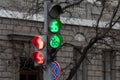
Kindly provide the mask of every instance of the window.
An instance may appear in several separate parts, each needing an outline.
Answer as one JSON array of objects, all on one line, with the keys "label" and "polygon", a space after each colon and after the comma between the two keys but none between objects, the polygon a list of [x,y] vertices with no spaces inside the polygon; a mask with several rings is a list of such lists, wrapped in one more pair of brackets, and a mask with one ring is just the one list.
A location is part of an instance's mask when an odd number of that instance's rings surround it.
[{"label": "window", "polygon": [[21,57],[20,60],[20,75],[19,80],[37,80],[37,73],[35,68],[34,65],[33,60],[32,62],[31,58]]},{"label": "window", "polygon": [[106,50],[108,51],[104,51],[103,58],[103,80],[115,80],[115,55],[113,51],[112,51]]},{"label": "window", "polygon": [[[79,70],[78,68],[77,72],[74,77],[74,80],[87,80],[87,72],[86,74],[87,68],[86,61],[85,59],[83,63],[82,61],[82,65],[81,63]],[[74,48],[73,59],[75,63],[76,66],[78,59],[80,59],[80,53],[75,49]],[[80,49],[80,48],[79,47],[79,49]]]},{"label": "window", "polygon": [[18,80],[37,80],[37,77],[35,72],[33,71],[21,71],[20,74],[20,79]]},{"label": "window", "polygon": [[[15,71],[16,72],[15,79],[16,80],[43,80],[42,77],[43,76],[42,69],[41,67],[35,67],[34,64],[33,60],[31,58],[31,56],[30,56],[34,49],[32,45],[31,47],[31,43],[30,41],[33,36],[26,34],[18,34],[14,33],[16,34],[8,34],[9,37],[13,47],[13,49],[18,49],[16,50],[15,50],[14,54],[13,54],[16,61],[15,61],[17,64]],[[21,56],[20,58],[19,56],[20,56]],[[19,58],[18,60],[18,56]],[[19,74],[18,72],[19,70]]]}]

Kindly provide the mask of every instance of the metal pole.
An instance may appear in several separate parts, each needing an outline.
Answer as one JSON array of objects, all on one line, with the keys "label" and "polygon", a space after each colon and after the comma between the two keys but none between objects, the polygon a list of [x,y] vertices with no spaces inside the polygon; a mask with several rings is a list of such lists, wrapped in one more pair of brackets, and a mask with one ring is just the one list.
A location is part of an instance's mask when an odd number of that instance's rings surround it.
[{"label": "metal pole", "polygon": [[[47,38],[45,42],[46,44],[46,52],[49,52],[47,51],[48,45],[47,47],[48,41],[48,24],[49,20],[48,11],[48,6],[50,2],[49,0],[44,0],[44,32],[43,32],[45,36],[46,34]],[[52,78],[51,67],[51,62],[47,62],[47,63],[44,70],[43,71],[43,80],[52,80],[51,76]],[[47,57],[48,59],[48,56]]]},{"label": "metal pole", "polygon": [[48,35],[48,20],[49,22],[48,17],[48,5],[49,1],[48,0],[44,0],[44,34],[47,35]]}]

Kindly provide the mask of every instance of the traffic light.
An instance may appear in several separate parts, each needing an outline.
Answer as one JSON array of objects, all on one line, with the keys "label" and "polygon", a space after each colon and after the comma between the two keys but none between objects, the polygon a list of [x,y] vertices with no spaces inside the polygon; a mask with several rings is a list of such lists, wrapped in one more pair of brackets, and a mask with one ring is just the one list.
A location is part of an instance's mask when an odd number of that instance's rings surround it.
[{"label": "traffic light", "polygon": [[34,46],[36,50],[36,51],[32,53],[32,58],[34,61],[36,65],[43,65],[44,64],[45,65],[47,61],[47,53],[45,41],[47,37],[45,35],[41,35],[39,36],[34,36],[32,39],[32,43]]},{"label": "traffic light", "polygon": [[60,20],[60,14],[62,13],[62,9],[60,5],[56,5],[52,6],[49,12],[49,27],[48,25],[49,31],[49,32],[48,36],[49,34],[48,38],[48,42],[49,46],[48,44],[49,48],[49,51],[47,51],[51,54],[49,54],[52,58],[53,56],[52,55],[54,54],[61,45],[62,43],[62,36],[60,35],[60,31],[62,27],[62,22]]},{"label": "traffic light", "polygon": [[60,31],[62,24],[60,20],[58,19],[54,19],[50,24],[49,29],[52,34],[53,34],[50,39],[49,42],[50,47],[53,48],[57,48],[61,45],[62,41],[62,37],[61,36],[58,32]]}]

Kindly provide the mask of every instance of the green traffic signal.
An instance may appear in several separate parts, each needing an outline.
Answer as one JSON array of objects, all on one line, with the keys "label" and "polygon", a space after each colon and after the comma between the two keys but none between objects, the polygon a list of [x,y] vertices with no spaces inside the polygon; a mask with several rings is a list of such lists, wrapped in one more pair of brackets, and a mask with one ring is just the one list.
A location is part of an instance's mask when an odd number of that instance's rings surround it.
[{"label": "green traffic signal", "polygon": [[60,20],[58,19],[56,19],[52,21],[49,27],[50,32],[54,33],[59,32],[59,31],[61,28],[62,24]]},{"label": "green traffic signal", "polygon": [[62,41],[62,37],[59,35],[55,35],[57,34],[53,35],[51,39],[50,38],[50,43],[49,43],[52,48],[57,48],[61,45]]}]

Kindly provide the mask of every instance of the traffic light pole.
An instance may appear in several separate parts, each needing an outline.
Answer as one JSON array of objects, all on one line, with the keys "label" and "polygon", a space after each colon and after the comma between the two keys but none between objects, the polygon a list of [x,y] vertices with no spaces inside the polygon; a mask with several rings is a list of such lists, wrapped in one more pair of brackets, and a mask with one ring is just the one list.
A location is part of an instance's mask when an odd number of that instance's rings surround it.
[{"label": "traffic light pole", "polygon": [[[48,42],[48,25],[49,19],[48,12],[49,14],[48,10],[48,6],[50,2],[50,0],[44,0],[44,30],[43,34],[47,36],[47,39],[45,40],[46,48],[46,52],[48,52],[47,50],[48,48],[48,44],[47,46]],[[52,75],[51,71],[52,73],[51,68],[51,62],[47,62],[44,68],[45,68],[43,71],[43,80],[52,80],[51,75],[52,77]],[[47,54],[46,56],[48,57]]]},{"label": "traffic light pole", "polygon": [[[44,0],[44,34],[47,35],[48,35],[48,20],[49,22],[48,17],[48,8],[49,0]],[[46,42],[47,42],[47,41],[46,40]]]}]

